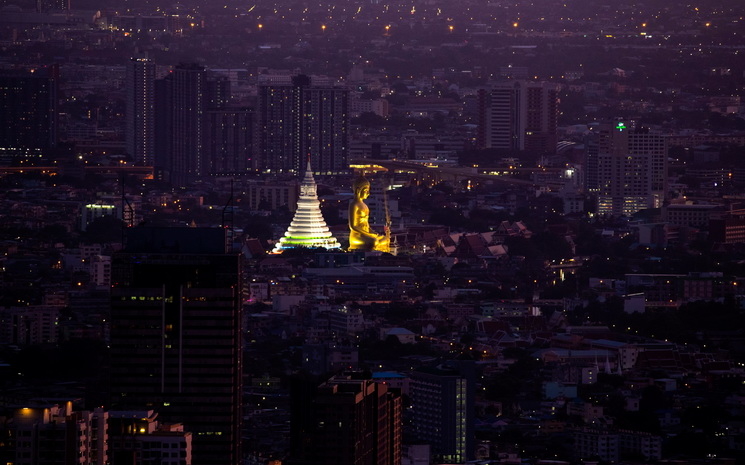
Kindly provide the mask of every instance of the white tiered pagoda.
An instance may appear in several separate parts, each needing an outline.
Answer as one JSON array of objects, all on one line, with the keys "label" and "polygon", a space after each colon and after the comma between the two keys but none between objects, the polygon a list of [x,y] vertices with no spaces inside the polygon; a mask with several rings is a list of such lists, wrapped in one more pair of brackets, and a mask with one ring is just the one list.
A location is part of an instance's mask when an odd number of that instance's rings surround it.
[{"label": "white tiered pagoda", "polygon": [[312,172],[310,161],[308,161],[305,175],[300,187],[300,193],[294,218],[284,235],[275,246],[273,253],[281,253],[285,250],[300,247],[312,248],[341,249],[340,243],[332,235],[322,215],[317,194],[317,187]]}]

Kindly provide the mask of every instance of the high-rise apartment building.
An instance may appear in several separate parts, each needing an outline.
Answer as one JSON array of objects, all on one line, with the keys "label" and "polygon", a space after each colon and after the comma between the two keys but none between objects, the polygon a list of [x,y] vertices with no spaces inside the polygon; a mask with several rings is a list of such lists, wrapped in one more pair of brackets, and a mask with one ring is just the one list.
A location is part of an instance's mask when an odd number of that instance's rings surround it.
[{"label": "high-rise apartment building", "polygon": [[197,64],[181,64],[173,69],[169,75],[155,83],[156,135],[155,144],[157,156],[156,165],[175,186],[186,186],[199,179],[219,175],[240,175],[251,169],[251,156],[253,141],[253,111],[245,108],[230,108],[230,82],[226,77],[216,75]]},{"label": "high-rise apartment building", "polygon": [[348,122],[349,94],[347,89],[340,87],[328,78],[299,76],[260,76],[257,105],[256,140],[254,167],[263,172],[291,172],[299,174],[304,166],[307,155],[311,155],[314,168],[321,174],[331,174],[346,170],[348,146]]},{"label": "high-rise apartment building", "polygon": [[[587,164],[587,179],[597,183],[598,214],[620,216],[629,216],[643,209],[661,207],[666,196],[667,166],[667,149],[664,137],[645,128],[632,127],[632,123],[619,122],[612,124],[602,124],[597,129],[596,141],[589,147]],[[589,160],[590,155],[596,160]]]},{"label": "high-rise apartment building", "polygon": [[413,417],[414,436],[419,440],[430,444],[433,456],[446,463],[461,463],[473,458],[474,448],[474,400],[475,392],[474,365],[468,362],[452,362],[451,364],[434,367],[423,367],[416,370],[411,374],[410,393]]},{"label": "high-rise apartment building", "polygon": [[248,171],[252,169],[251,162],[253,134],[253,121],[254,113],[252,109],[243,108],[239,109],[224,108],[205,111],[205,117],[204,130],[205,140],[204,144],[206,172],[211,175],[244,175]]},{"label": "high-rise apartment building", "polygon": [[171,160],[171,143],[172,139],[171,128],[172,110],[171,99],[173,84],[172,80],[169,76],[161,79],[156,79],[154,86],[155,98],[155,159],[154,164],[156,177],[160,179],[169,179]]},{"label": "high-rise apartment building", "polygon": [[582,171],[584,188],[587,193],[597,193],[600,185],[598,164],[599,146],[599,131],[590,131],[584,137],[584,143],[585,149],[584,162]]},{"label": "high-rise apartment building", "polygon": [[170,151],[170,177],[173,184],[179,186],[184,186],[197,179],[204,173],[205,163],[203,149],[203,120],[206,107],[206,71],[204,67],[194,64],[184,64],[176,67],[167,78],[172,80],[170,100],[171,104],[170,117]]},{"label": "high-rise apartment building", "polygon": [[547,82],[507,81],[494,84],[491,88],[479,92],[479,120],[478,143],[481,148],[490,148],[510,152],[528,151],[535,154],[555,153],[557,138],[556,134],[558,111],[558,86]]},{"label": "high-rise apartment building", "polygon": [[231,82],[228,76],[209,71],[207,75],[206,85],[205,104],[207,109],[216,110],[225,109],[230,105],[231,93]]},{"label": "high-rise apartment building", "polygon": [[127,152],[133,159],[137,163],[151,167],[155,161],[155,64],[149,58],[131,58],[126,67],[126,144]]},{"label": "high-rise apartment building", "polygon": [[30,71],[3,71],[0,75],[0,161],[7,161],[17,158],[39,158],[57,145],[57,92],[58,70],[57,65],[47,68]]},{"label": "high-rise apartment building", "polygon": [[292,427],[293,447],[291,463],[298,465],[324,464],[329,465],[401,465],[401,396],[389,390],[387,385],[369,380],[344,375],[334,377],[323,383],[312,392],[306,392],[307,397],[298,400],[298,391],[293,392],[293,409],[293,418]]},{"label": "high-rise apartment building", "polygon": [[225,230],[214,228],[133,228],[128,230],[125,250],[112,256],[111,319],[111,405],[116,410],[156,409],[161,421],[183,423],[185,431],[193,436],[193,464],[234,465],[240,461],[241,381],[240,313],[241,271],[238,254],[225,254]]}]

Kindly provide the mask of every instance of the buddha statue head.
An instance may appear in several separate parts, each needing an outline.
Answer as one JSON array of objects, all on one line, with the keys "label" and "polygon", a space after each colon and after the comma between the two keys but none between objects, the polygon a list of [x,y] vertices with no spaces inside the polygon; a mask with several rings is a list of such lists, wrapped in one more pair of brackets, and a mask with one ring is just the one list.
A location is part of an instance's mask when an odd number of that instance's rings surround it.
[{"label": "buddha statue head", "polygon": [[369,196],[370,190],[370,181],[363,176],[359,176],[353,183],[353,189],[355,197],[356,198],[364,200]]}]

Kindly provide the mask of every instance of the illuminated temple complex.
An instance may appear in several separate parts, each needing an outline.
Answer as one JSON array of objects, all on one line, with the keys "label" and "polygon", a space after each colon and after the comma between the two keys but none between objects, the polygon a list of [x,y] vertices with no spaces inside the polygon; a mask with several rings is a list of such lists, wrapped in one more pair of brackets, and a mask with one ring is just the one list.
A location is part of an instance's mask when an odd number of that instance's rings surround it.
[{"label": "illuminated temple complex", "polygon": [[332,235],[322,215],[317,194],[317,187],[311,169],[310,160],[308,162],[305,175],[300,187],[300,193],[294,218],[284,235],[275,246],[273,253],[280,253],[285,250],[300,247],[312,248],[341,249],[340,243]]}]

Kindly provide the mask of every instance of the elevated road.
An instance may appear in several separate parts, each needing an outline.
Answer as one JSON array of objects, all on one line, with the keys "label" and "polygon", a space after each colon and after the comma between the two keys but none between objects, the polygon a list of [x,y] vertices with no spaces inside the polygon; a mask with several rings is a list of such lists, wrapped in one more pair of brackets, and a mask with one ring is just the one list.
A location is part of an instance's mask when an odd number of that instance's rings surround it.
[{"label": "elevated road", "polygon": [[[112,165],[111,166],[95,165],[84,165],[83,169],[85,173],[100,174],[100,175],[111,174],[127,174],[140,176],[149,179],[153,177],[153,166]],[[0,175],[16,173],[34,173],[54,175],[59,175],[61,170],[65,169],[64,167],[54,165],[50,166],[0,166]]]},{"label": "elevated road", "polygon": [[[472,180],[482,182],[495,182],[516,185],[536,187],[541,185],[531,181],[502,175],[483,173],[479,173],[477,168],[427,165],[428,161],[417,162],[397,160],[385,160],[360,159],[350,161],[350,167],[364,171],[368,166],[370,171],[375,171],[374,166],[379,166],[386,170],[412,172],[416,175],[417,184],[428,181],[433,184],[443,181],[455,183],[466,180]],[[524,172],[527,169],[519,169]]]}]

